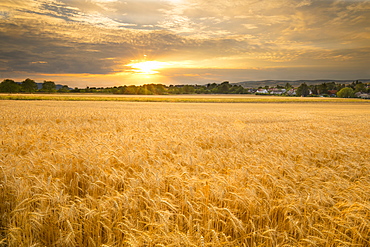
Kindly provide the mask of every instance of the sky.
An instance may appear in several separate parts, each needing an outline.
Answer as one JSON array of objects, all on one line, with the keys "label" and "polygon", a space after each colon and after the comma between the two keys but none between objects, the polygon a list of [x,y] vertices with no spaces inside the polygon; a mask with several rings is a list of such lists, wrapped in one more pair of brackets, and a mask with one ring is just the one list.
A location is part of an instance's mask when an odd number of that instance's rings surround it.
[{"label": "sky", "polygon": [[168,85],[220,83],[224,81],[237,82],[255,80],[313,80],[318,79],[351,80],[370,78],[370,0],[0,0],[0,81],[7,78],[22,82],[27,77],[39,82],[51,80],[58,84],[66,84],[71,87],[104,87],[124,85],[140,85],[152,83],[159,83]]}]

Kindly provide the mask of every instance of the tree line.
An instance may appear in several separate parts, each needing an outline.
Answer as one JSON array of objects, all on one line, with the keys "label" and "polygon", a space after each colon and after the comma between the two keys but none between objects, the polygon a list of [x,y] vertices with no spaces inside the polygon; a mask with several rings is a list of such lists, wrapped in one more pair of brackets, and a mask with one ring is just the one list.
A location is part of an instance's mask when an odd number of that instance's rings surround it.
[{"label": "tree line", "polygon": [[127,86],[109,87],[103,88],[89,87],[82,89],[75,88],[70,92],[91,93],[107,93],[116,94],[139,95],[155,95],[178,94],[246,94],[250,92],[246,89],[240,85],[233,85],[226,81],[219,84],[215,83],[211,83],[204,85],[171,85],[167,86],[162,84],[147,84],[139,86],[131,85]]},{"label": "tree line", "polygon": [[[127,86],[103,87],[95,87],[77,88],[71,89],[66,85],[61,86],[57,89],[56,84],[52,81],[44,81],[39,89],[37,83],[33,80],[28,78],[20,83],[15,82],[14,80],[8,79],[3,80],[0,84],[0,93],[33,93],[37,92],[50,93],[65,93],[69,92],[74,93],[93,93],[116,94],[139,95],[154,95],[177,94],[243,94],[254,93],[256,90],[244,88],[242,85],[233,85],[226,81],[219,84],[215,83],[209,83],[205,85],[171,85],[167,86],[162,84],[147,84],[139,86],[131,85]],[[358,81],[355,81],[347,85],[333,82],[329,83],[324,83],[317,85],[307,85],[306,83],[302,83],[298,88],[294,88],[290,83],[286,83],[285,86],[278,85],[273,89],[285,89],[285,92],[280,95],[291,95],[288,90],[293,90],[296,96],[336,96],[345,98],[354,97],[356,93],[370,93],[370,83],[366,84]],[[265,89],[271,89],[270,86],[264,86]]]},{"label": "tree line", "polygon": [[168,86],[161,84],[147,84],[139,86],[134,85],[113,87],[94,87],[78,88],[70,89],[66,84],[57,90],[56,85],[53,81],[44,81],[44,82],[39,90],[35,81],[28,78],[20,83],[15,82],[14,80],[8,79],[3,80],[0,84],[0,92],[5,93],[33,93],[37,92],[52,93],[58,92],[65,93],[63,92],[80,93],[94,93],[117,94],[140,95],[153,95],[176,94],[245,94],[249,91],[240,85],[232,85],[227,81],[223,82],[220,84],[215,83],[204,85],[172,85]]},{"label": "tree line", "polygon": [[15,82],[14,80],[8,79],[3,80],[0,84],[0,92],[3,93],[21,93],[19,92],[25,93],[46,92],[44,93],[66,92],[70,92],[69,86],[65,85],[63,86],[57,90],[57,88],[55,82],[51,81],[43,81],[42,86],[39,90],[37,83],[33,80],[28,78],[26,79],[20,83]]},{"label": "tree line", "polygon": [[324,83],[317,85],[308,85],[305,83],[303,83],[297,88],[296,95],[305,97],[308,96],[335,96],[343,98],[351,98],[355,97],[356,93],[361,93],[365,94],[370,93],[370,87],[369,83],[365,84],[357,80],[347,85],[343,84],[338,84],[334,82],[328,83]]},{"label": "tree line", "polygon": [[160,84],[148,84],[140,86],[121,86],[112,88],[112,93],[117,94],[145,94],[149,95],[153,94],[153,95],[157,94],[161,95],[162,94],[247,94],[249,91],[240,85],[233,85],[226,81],[219,84],[215,83],[211,83],[204,85],[173,85],[167,86]]}]

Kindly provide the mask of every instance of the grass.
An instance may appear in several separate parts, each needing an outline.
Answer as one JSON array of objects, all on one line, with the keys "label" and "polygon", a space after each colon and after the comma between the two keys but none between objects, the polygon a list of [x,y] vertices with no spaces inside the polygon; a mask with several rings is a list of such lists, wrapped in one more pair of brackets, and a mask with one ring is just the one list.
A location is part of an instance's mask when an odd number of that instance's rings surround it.
[{"label": "grass", "polygon": [[262,104],[231,104],[115,102],[0,101],[0,228],[0,246],[366,246],[370,245],[370,148],[370,136],[369,131],[370,109],[367,104],[350,103]]},{"label": "grass", "polygon": [[152,95],[154,96],[146,95],[136,96],[130,95],[109,95],[87,94],[0,94],[0,100],[30,100],[75,101],[112,101],[135,102],[171,102],[176,103],[180,102],[191,103],[311,103],[315,102],[346,103],[370,103],[370,101],[356,98],[334,98],[312,97],[292,97],[270,96],[242,95]]}]

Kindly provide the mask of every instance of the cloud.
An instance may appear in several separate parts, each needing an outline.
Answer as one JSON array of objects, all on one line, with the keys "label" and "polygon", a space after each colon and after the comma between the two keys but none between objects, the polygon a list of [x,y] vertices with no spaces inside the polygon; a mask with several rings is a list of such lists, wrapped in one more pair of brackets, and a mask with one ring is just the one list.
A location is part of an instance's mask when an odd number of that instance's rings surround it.
[{"label": "cloud", "polygon": [[[184,0],[180,1],[128,0],[123,1],[73,0],[5,0],[0,3],[0,72],[9,74],[13,73],[74,74],[111,75],[117,73],[129,73],[127,66],[133,60],[148,59],[166,62],[172,65],[173,72],[183,69],[187,71],[171,75],[169,71],[163,74],[170,79],[183,81],[190,78],[196,82],[224,78],[220,73],[233,78],[241,78],[247,75],[241,72],[246,70],[256,76],[260,76],[253,68],[265,68],[265,77],[282,75],[269,68],[294,68],[306,66],[313,76],[323,74],[324,67],[331,71],[335,68],[342,74],[346,71],[351,74],[345,67],[355,68],[361,78],[369,73],[364,68],[370,61],[370,5],[370,1],[329,0],[325,1],[309,0],[237,0],[233,1],[215,0]],[[214,75],[205,71],[218,69]],[[195,69],[204,69],[201,73]]]}]

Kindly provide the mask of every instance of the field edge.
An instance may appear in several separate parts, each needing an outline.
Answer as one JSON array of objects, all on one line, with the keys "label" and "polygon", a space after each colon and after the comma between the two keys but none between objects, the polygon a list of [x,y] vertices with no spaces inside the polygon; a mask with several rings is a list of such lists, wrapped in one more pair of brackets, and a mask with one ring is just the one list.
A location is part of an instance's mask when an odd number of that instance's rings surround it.
[{"label": "field edge", "polygon": [[338,98],[302,97],[282,97],[278,96],[272,97],[240,97],[240,95],[235,95],[235,97],[228,95],[223,96],[211,95],[213,96],[206,95],[203,97],[197,94],[195,98],[193,95],[185,96],[182,95],[177,97],[171,96],[123,96],[125,97],[115,96],[89,95],[30,95],[20,94],[14,95],[0,95],[0,100],[26,100],[49,101],[110,101],[133,102],[164,102],[179,103],[183,102],[188,103],[366,103],[364,104],[370,103],[370,101],[368,100],[352,98]]}]

